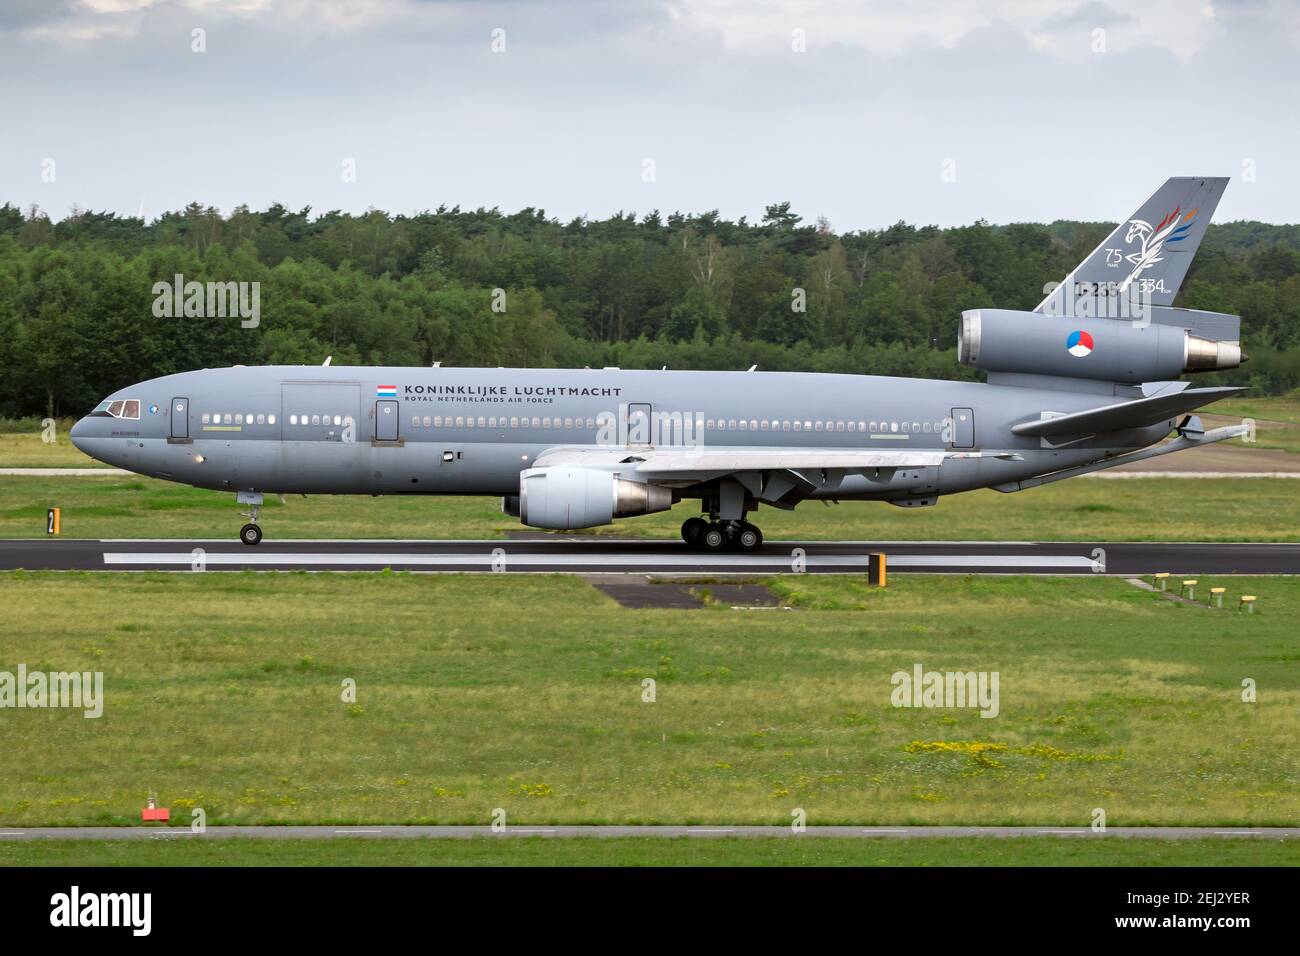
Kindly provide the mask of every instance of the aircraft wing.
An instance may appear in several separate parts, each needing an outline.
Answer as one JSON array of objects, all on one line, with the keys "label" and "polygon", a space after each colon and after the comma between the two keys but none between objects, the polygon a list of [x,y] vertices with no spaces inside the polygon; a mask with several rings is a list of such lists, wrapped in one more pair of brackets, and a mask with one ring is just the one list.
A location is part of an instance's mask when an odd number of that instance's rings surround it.
[{"label": "aircraft wing", "polygon": [[1118,403],[1074,413],[1026,421],[1012,427],[1012,432],[1019,436],[1053,438],[1098,434],[1143,427],[1156,424],[1245,390],[1239,387],[1212,387],[1194,389]]},{"label": "aircraft wing", "polygon": [[949,454],[941,450],[901,449],[846,450],[842,448],[813,448],[795,449],[670,447],[666,448],[622,449],[550,448],[534,462],[536,468],[556,465],[606,467],[625,466],[643,481],[679,488],[730,476],[758,500],[778,508],[788,509],[815,492],[827,493],[836,490],[848,474],[863,474],[870,480],[889,484],[899,470],[929,468],[936,469]]},{"label": "aircraft wing", "polygon": [[657,450],[643,453],[644,461],[637,465],[636,471],[643,476],[666,475],[677,477],[707,476],[744,471],[834,469],[849,471],[936,466],[942,464],[946,453],[942,451],[883,450],[845,451],[841,449],[774,450],[768,449],[705,450],[685,448]]},{"label": "aircraft wing", "polygon": [[652,450],[636,453],[643,460],[636,464],[636,473],[647,481],[679,487],[729,476],[746,488],[758,501],[787,510],[814,492],[834,492],[848,474],[864,474],[871,480],[890,483],[900,469],[938,468],[947,454],[941,450],[871,450],[849,451],[842,449],[728,449],[677,448]]}]

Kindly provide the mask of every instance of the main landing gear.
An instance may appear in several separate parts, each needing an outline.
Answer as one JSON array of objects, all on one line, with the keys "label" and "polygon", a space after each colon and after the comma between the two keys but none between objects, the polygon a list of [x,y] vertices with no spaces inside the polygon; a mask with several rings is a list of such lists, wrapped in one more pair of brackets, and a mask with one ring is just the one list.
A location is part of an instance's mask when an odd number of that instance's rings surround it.
[{"label": "main landing gear", "polygon": [[261,506],[264,500],[261,492],[237,492],[237,503],[249,505],[249,511],[240,513],[251,520],[240,529],[239,536],[242,543],[247,546],[257,546],[262,539],[263,534],[257,522]]},{"label": "main landing gear", "polygon": [[684,522],[681,529],[682,538],[689,546],[703,550],[715,552],[730,549],[745,551],[754,551],[761,547],[763,539],[761,531],[758,527],[745,521],[708,520],[702,517],[691,517]]}]

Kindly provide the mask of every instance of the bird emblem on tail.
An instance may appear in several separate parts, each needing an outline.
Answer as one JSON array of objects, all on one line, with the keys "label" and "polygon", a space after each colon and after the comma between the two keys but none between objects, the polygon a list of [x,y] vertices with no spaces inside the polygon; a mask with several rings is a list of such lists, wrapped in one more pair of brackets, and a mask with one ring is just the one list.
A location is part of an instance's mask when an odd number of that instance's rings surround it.
[{"label": "bird emblem on tail", "polygon": [[1142,244],[1137,251],[1124,257],[1127,261],[1133,264],[1133,269],[1119,287],[1119,291],[1125,291],[1133,281],[1144,272],[1163,260],[1166,244],[1182,241],[1195,222],[1196,208],[1182,215],[1180,206],[1168,213],[1154,228],[1150,223],[1140,219],[1130,219],[1125,241],[1131,243],[1137,240]]}]

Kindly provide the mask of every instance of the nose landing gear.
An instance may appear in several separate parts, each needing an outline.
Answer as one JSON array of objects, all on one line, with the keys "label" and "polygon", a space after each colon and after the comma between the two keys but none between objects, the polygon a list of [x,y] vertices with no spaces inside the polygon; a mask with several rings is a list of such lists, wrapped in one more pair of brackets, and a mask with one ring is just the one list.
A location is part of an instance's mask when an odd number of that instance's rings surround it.
[{"label": "nose landing gear", "polygon": [[237,503],[249,505],[248,512],[241,512],[241,515],[251,520],[240,529],[239,536],[242,543],[247,546],[256,546],[262,540],[263,534],[257,523],[261,505],[264,499],[262,493],[241,491],[237,493]]}]

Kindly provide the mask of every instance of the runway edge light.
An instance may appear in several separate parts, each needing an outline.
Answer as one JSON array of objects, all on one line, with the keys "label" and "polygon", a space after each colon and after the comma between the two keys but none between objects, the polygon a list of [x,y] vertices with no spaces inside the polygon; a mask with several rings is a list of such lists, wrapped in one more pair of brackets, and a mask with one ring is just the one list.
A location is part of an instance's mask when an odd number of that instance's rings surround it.
[{"label": "runway edge light", "polygon": [[60,526],[61,518],[61,508],[54,507],[47,510],[47,535],[59,535],[61,530]]}]

